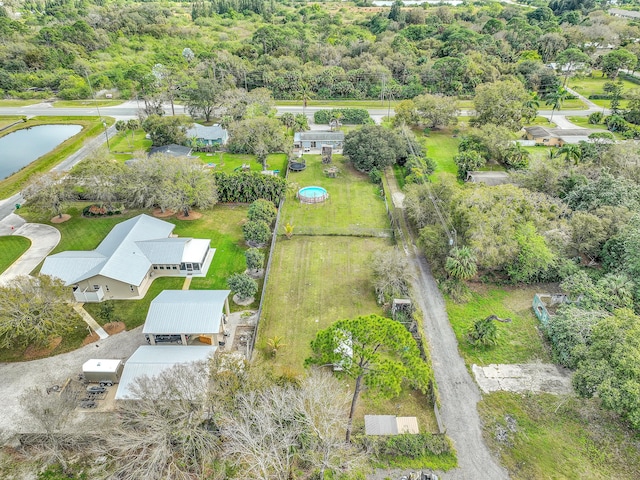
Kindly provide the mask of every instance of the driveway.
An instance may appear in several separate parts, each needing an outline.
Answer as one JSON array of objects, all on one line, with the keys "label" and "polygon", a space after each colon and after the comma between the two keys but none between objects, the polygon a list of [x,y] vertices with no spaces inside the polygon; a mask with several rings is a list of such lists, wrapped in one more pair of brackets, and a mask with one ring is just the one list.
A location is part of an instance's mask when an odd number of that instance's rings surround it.
[{"label": "driveway", "polygon": [[[51,226],[40,224],[26,223],[14,213],[2,221],[3,230],[13,227],[12,234],[27,237],[31,242],[31,247],[4,272],[0,276],[0,284],[6,284],[18,276],[30,274],[58,244],[60,240],[60,232]],[[18,219],[22,220],[22,225],[18,227],[12,224],[8,228],[7,221],[10,223],[15,220],[17,224]]]},{"label": "driveway", "polygon": [[485,366],[472,365],[472,370],[478,384],[484,393],[489,393],[495,391],[505,391],[521,393],[527,392],[561,394],[570,395],[574,393],[571,381],[571,372],[567,369],[554,364],[532,363],[530,364],[492,364]]},{"label": "driveway", "polygon": [[[63,385],[68,378],[74,379],[81,373],[83,363],[92,358],[121,359],[128,358],[140,345],[146,345],[141,326],[133,330],[119,333],[71,352],[43,359],[26,362],[0,364],[0,395],[3,413],[0,417],[0,437],[5,439],[14,433],[28,433],[34,430],[30,422],[29,417],[20,404],[20,396],[29,389],[35,387],[45,389],[54,385]],[[79,411],[78,420],[95,413],[93,412],[83,414]]]}]

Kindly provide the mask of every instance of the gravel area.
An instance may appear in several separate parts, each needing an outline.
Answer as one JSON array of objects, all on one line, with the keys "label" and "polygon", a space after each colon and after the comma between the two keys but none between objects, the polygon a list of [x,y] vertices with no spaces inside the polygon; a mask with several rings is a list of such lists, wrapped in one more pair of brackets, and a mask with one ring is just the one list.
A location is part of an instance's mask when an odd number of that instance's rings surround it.
[{"label": "gravel area", "polygon": [[493,364],[482,367],[474,364],[472,368],[476,381],[484,393],[496,391],[548,393],[568,395],[573,393],[571,378],[571,372],[567,369],[554,364],[533,363],[531,364]]}]

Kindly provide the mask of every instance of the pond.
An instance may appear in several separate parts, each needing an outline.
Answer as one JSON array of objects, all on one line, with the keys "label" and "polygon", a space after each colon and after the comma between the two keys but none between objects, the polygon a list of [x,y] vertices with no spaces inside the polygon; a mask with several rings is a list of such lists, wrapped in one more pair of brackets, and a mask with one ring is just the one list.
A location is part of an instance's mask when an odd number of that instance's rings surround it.
[{"label": "pond", "polygon": [[62,143],[82,130],[82,125],[40,125],[33,127],[21,129],[0,138],[0,179],[4,179],[52,150]]}]

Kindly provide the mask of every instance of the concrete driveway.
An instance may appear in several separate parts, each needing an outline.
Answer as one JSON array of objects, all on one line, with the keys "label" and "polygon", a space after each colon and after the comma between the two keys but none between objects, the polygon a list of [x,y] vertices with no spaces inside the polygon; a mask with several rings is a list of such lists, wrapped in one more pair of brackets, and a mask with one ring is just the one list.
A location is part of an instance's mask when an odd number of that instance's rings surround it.
[{"label": "concrete driveway", "polygon": [[[31,246],[19,259],[4,272],[0,276],[0,284],[6,284],[18,276],[25,275],[29,275],[58,244],[61,237],[59,231],[51,226],[41,224],[25,223],[19,216],[13,214],[2,221],[2,228],[0,235],[8,228],[12,234],[27,237],[31,242]],[[20,225],[19,220],[22,220],[21,226],[15,226]]]}]

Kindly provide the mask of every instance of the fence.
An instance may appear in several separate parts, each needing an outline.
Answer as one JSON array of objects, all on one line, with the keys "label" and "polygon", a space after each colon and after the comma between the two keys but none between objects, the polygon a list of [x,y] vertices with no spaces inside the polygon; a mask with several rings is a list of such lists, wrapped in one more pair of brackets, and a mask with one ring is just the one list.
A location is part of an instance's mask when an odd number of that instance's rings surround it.
[{"label": "fence", "polygon": [[311,236],[344,236],[367,237],[379,237],[384,238],[393,237],[393,230],[384,228],[367,228],[354,225],[350,225],[345,227],[340,227],[330,226],[326,227],[322,226],[296,226],[295,231],[296,236],[302,235]]}]

